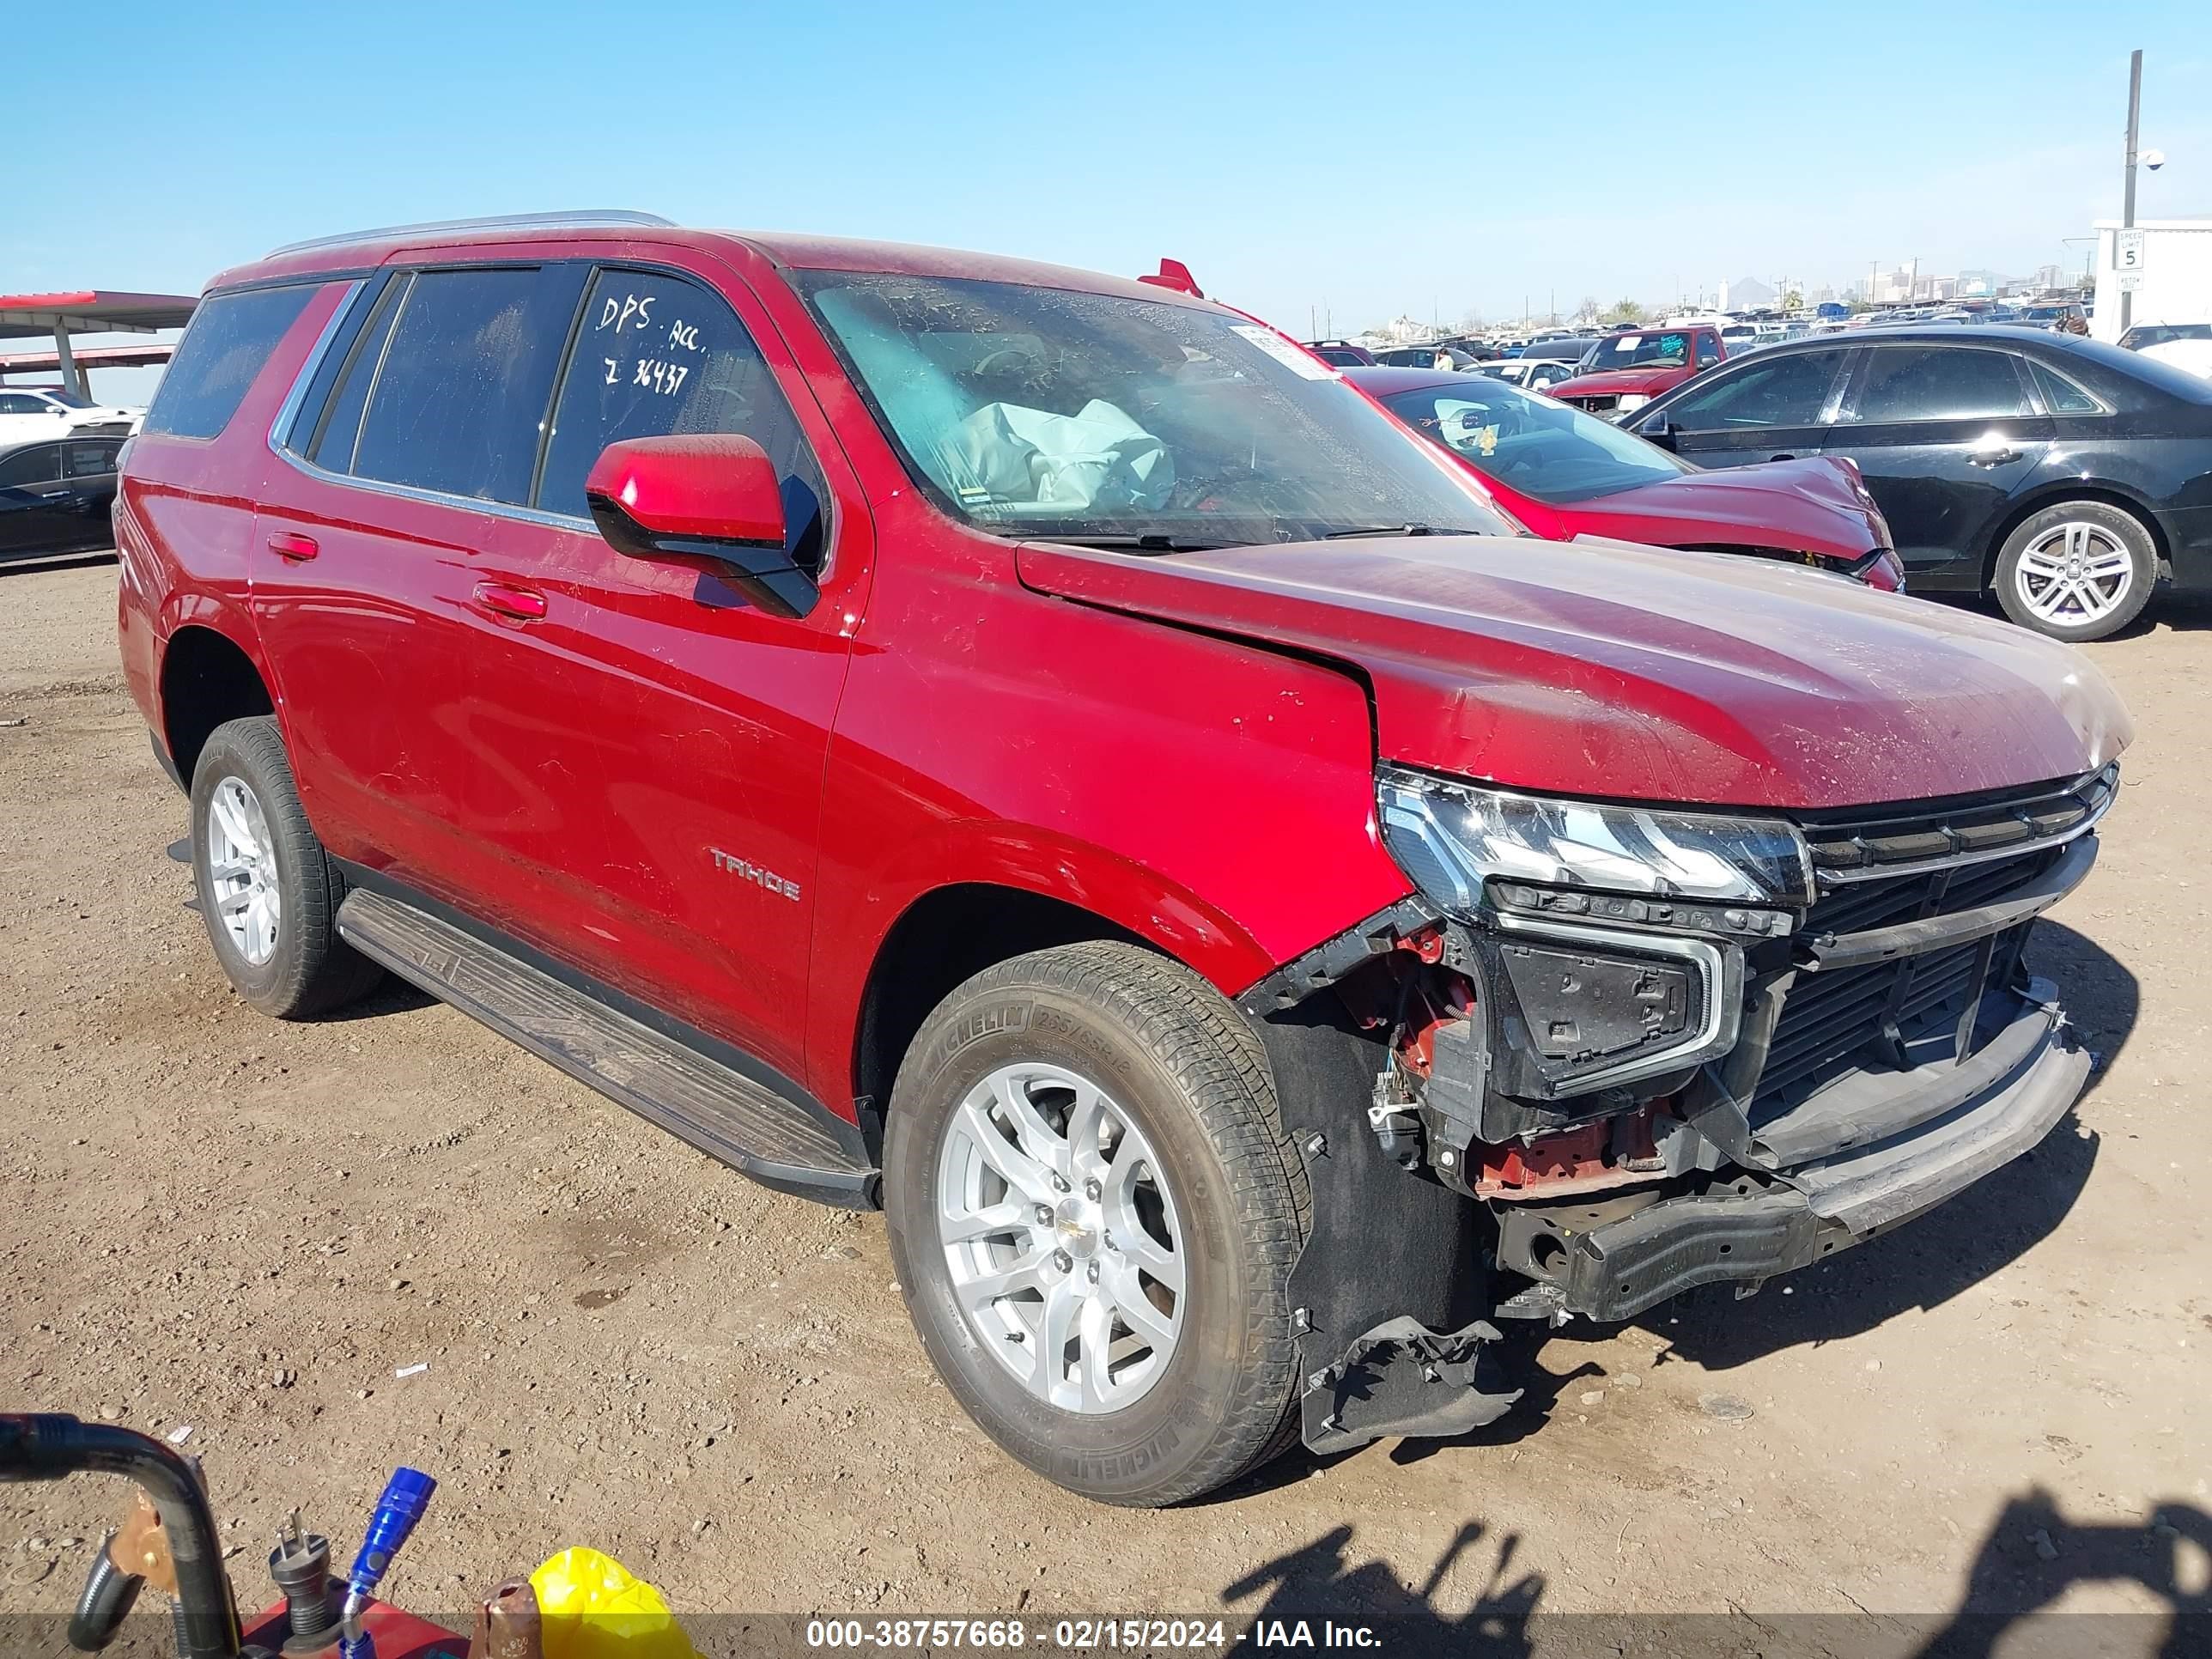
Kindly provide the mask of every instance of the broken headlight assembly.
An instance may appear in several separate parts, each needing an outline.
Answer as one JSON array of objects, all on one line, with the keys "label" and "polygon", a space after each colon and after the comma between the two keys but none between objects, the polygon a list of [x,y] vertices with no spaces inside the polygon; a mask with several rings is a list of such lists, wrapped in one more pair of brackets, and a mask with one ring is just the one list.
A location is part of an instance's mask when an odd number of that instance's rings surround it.
[{"label": "broken headlight assembly", "polygon": [[1787,934],[1814,892],[1809,854],[1797,830],[1786,822],[1533,796],[1389,767],[1378,778],[1380,819],[1386,846],[1420,891],[1457,924],[1455,955],[1488,1003],[1489,1087],[1527,1102],[1599,1096],[1584,1105],[1617,1110],[1733,1048],[1742,1012],[1745,946]]}]

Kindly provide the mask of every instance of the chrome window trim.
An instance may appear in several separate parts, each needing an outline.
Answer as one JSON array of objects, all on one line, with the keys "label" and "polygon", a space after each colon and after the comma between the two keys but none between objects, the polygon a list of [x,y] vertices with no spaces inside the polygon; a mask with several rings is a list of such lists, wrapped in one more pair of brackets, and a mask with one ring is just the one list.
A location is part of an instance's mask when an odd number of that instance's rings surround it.
[{"label": "chrome window trim", "polygon": [[1738,1040],[1742,1012],[1741,988],[1731,985],[1728,969],[1735,948],[1686,936],[1533,919],[1498,910],[1483,918],[1500,933],[1678,957],[1697,965],[1705,975],[1705,1019],[1699,1031],[1666,1048],[1569,1079],[1554,1091],[1554,1098],[1565,1098],[1692,1066],[1729,1051]]},{"label": "chrome window trim", "polygon": [[588,518],[569,516],[479,497],[432,491],[416,487],[330,471],[285,448],[276,448],[276,458],[318,482],[432,505],[459,508],[597,537],[597,528]]},{"label": "chrome window trim", "polygon": [[319,335],[271,422],[266,439],[272,453],[281,456],[299,416],[308,387],[319,371],[364,286],[364,279],[356,278],[347,281],[343,295]]},{"label": "chrome window trim", "polygon": [[2059,833],[2008,842],[2002,845],[1920,860],[1836,870],[1814,867],[1815,884],[1824,887],[1965,867],[2064,846],[2094,830],[2118,798],[2119,787],[2117,776],[2103,803],[2094,807],[2081,823]]}]

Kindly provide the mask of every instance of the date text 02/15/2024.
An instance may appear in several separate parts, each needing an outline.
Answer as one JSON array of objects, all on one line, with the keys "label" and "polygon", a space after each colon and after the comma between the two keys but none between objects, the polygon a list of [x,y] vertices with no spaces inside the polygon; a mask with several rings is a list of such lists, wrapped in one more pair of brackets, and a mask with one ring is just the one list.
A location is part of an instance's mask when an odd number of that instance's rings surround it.
[{"label": "date text 02/15/2024", "polygon": [[1378,1650],[1385,1644],[1382,1634],[1370,1626],[1325,1620],[1261,1619],[1242,1632],[1232,1632],[1222,1619],[1096,1618],[1058,1620],[1048,1625],[1017,1619],[969,1620],[810,1620],[805,1631],[809,1648],[894,1653],[966,1649],[1011,1650],[1030,1649],[1047,1653],[1194,1651],[1222,1653],[1232,1648]]}]

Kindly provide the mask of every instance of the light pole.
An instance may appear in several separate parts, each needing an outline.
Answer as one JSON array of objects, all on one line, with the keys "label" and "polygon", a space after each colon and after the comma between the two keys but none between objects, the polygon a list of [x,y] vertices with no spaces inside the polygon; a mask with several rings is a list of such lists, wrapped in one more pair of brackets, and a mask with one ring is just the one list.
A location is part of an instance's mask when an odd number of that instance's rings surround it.
[{"label": "light pole", "polygon": [[2065,245],[2085,244],[2084,267],[2084,287],[2094,284],[2094,252],[2100,239],[2093,235],[2087,237],[2072,237],[2061,239]]},{"label": "light pole", "polygon": [[[2142,52],[2139,48],[2131,52],[2126,140],[2123,219],[2123,231],[2133,229],[2135,220],[2136,186]],[[2119,325],[2124,335],[2130,324],[2132,292],[2124,288],[2119,294]],[[2118,247],[2116,240],[2114,259],[2117,280]]]}]

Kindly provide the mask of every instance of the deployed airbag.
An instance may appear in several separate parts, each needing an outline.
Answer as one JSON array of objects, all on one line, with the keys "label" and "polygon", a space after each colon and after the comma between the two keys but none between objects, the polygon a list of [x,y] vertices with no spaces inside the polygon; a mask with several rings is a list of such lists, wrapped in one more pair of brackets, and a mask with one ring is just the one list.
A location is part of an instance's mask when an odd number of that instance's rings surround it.
[{"label": "deployed airbag", "polygon": [[1095,398],[1073,416],[1006,403],[993,403],[974,411],[948,434],[943,448],[963,506],[1035,505],[1058,512],[1119,507],[1158,508],[1164,505],[1175,480],[1173,465],[1163,442],[1115,405]]}]

